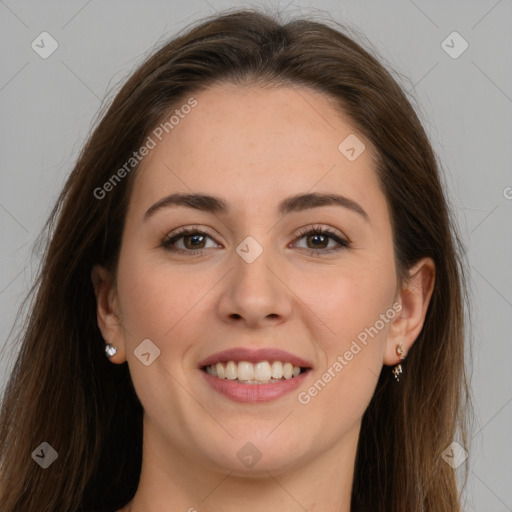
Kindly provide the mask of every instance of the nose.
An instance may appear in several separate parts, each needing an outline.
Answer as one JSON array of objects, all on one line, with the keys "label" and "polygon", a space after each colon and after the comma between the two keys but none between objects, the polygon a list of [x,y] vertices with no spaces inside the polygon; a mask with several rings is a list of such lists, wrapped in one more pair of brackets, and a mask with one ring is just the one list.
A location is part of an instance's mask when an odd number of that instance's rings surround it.
[{"label": "nose", "polygon": [[218,312],[223,322],[244,324],[248,327],[257,328],[277,325],[285,321],[290,316],[292,309],[292,293],[287,285],[287,281],[282,266],[278,265],[277,258],[272,257],[270,249],[264,249],[262,253],[253,261],[249,263],[237,253],[232,254],[233,266],[231,270],[223,281],[223,289],[218,304]]}]

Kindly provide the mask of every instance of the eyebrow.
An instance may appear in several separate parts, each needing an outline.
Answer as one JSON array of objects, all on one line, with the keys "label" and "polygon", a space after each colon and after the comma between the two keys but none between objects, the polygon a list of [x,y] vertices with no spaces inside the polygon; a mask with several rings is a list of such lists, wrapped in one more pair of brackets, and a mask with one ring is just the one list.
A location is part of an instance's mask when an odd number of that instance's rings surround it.
[{"label": "eyebrow", "polygon": [[[369,221],[369,217],[365,210],[355,201],[344,196],[336,194],[314,193],[305,193],[288,197],[279,203],[278,210],[279,214],[283,215],[304,210],[326,206],[338,206],[343,207],[356,213],[363,217],[367,221]],[[177,193],[173,193],[161,199],[151,206],[144,214],[144,221],[152,216],[158,211],[164,208],[177,207],[185,207],[216,214],[229,212],[229,208],[227,203],[223,199],[209,195],[195,193],[191,194]]]}]

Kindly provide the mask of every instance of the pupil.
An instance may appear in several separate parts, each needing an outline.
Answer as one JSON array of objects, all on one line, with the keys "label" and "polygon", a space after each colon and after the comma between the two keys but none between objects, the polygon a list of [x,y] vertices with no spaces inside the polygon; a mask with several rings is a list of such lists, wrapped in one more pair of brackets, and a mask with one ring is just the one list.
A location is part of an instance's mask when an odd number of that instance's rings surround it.
[{"label": "pupil", "polygon": [[[186,241],[185,244],[187,247],[187,248],[191,248],[187,242],[187,241],[191,241],[191,239],[196,239],[200,238],[200,239],[204,238],[203,235],[190,235],[186,237],[185,238]],[[197,248],[197,239],[196,242],[192,242],[192,248]],[[198,242],[201,243],[201,241]]]},{"label": "pupil", "polygon": [[[310,238],[313,239],[317,239],[319,238],[324,239],[324,244],[325,242],[325,236],[321,234],[316,234],[314,235],[310,235]],[[312,244],[318,246],[318,244],[314,243]]]}]

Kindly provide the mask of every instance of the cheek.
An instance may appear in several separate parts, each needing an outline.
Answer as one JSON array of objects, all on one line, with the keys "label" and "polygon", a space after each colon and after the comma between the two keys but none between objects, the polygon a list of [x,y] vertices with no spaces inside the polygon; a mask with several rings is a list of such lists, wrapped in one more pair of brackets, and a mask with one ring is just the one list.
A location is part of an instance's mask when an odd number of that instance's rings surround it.
[{"label": "cheek", "polygon": [[[325,335],[320,335],[316,340],[321,347],[324,357],[316,377],[309,387],[302,390],[299,402],[303,404],[310,403],[319,414],[326,414],[324,421],[335,421],[339,428],[347,429],[362,417],[373,395],[382,368],[387,335],[394,313],[392,306],[394,294],[393,280],[386,287],[381,279],[378,286],[368,276],[353,274],[326,281],[324,289],[329,285],[324,301],[316,300],[317,310],[321,312],[320,319],[316,323]],[[310,303],[316,302],[310,293]]]},{"label": "cheek", "polygon": [[386,264],[362,267],[342,275],[331,285],[330,300],[326,301],[326,316],[324,320],[336,334],[331,337],[334,342],[324,346],[327,358],[326,364],[320,388],[327,379],[329,389],[321,399],[333,413],[354,418],[360,417],[368,405],[374,392],[382,367],[388,332],[395,313],[392,307],[395,294],[396,281],[393,262],[390,257]]},{"label": "cheek", "polygon": [[[333,350],[344,350],[346,346],[362,332],[374,325],[380,318],[391,307],[395,292],[396,283],[393,264],[391,260],[387,264],[375,265],[363,265],[359,263],[343,267],[331,268],[326,271],[307,276],[295,276],[294,281],[298,296],[302,298],[312,312],[311,318],[318,324],[319,341],[329,353]],[[387,331],[388,322],[385,330],[379,321],[379,331]]]},{"label": "cheek", "polygon": [[139,255],[132,253],[132,255],[120,261],[118,273],[118,291],[120,299],[121,316],[128,335],[134,344],[139,339],[151,338],[163,344],[167,339],[172,338],[177,341],[172,335],[182,324],[187,322],[193,316],[195,308],[210,286],[193,273],[180,271],[179,267],[173,268],[160,263],[151,264],[147,255]]},{"label": "cheek", "polygon": [[[176,380],[183,381],[182,357],[193,344],[194,326],[200,325],[201,299],[210,287],[198,278],[194,280],[193,274],[181,272],[177,269],[161,263],[153,264],[147,255],[132,253],[120,261],[118,271],[118,290],[126,351],[131,377],[140,400],[150,415],[169,414],[186,403],[189,398],[186,393],[181,393],[176,387]],[[147,366],[139,362],[136,352],[142,341],[148,339],[161,351],[155,363]]]}]

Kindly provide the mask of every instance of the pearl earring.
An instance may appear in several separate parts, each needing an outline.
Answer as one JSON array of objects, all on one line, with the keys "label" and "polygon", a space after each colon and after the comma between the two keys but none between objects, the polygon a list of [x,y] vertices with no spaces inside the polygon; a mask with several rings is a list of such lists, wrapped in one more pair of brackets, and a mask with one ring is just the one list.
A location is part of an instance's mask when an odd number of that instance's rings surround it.
[{"label": "pearl earring", "polygon": [[117,351],[117,347],[115,347],[109,343],[105,347],[105,352],[108,359],[110,359],[115,355]]}]

